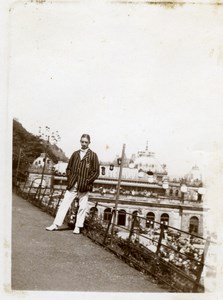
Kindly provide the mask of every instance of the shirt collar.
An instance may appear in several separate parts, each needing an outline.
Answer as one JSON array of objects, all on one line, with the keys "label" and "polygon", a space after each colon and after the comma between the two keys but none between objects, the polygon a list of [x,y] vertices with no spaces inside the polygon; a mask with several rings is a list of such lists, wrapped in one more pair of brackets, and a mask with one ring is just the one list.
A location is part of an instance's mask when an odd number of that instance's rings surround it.
[{"label": "shirt collar", "polygon": [[87,152],[89,148],[85,149],[80,149],[81,152],[86,153]]}]

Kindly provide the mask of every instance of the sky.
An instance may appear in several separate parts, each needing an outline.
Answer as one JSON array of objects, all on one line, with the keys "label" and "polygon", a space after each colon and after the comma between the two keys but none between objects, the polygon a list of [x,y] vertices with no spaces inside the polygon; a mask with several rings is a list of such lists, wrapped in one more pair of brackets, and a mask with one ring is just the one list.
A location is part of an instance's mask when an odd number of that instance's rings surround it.
[{"label": "sky", "polygon": [[156,157],[161,164],[165,163],[170,176],[182,176],[189,172],[196,163],[204,176],[208,177],[211,172],[215,172],[216,160],[221,160],[223,141],[222,137],[223,121],[222,115],[223,77],[223,9],[202,5],[191,5],[177,6],[173,9],[155,5],[118,3],[105,1],[84,1],[65,3],[61,2],[48,4],[21,3],[15,2],[10,12],[9,41],[9,113],[12,118],[17,118],[28,131],[37,134],[39,126],[49,126],[52,131],[59,131],[61,140],[58,146],[62,148],[68,157],[81,146],[79,142],[82,133],[91,134],[91,149],[95,151],[101,160],[112,161],[116,155],[121,155],[123,144],[126,144],[126,153],[128,157],[140,150],[144,150],[148,139],[149,150],[156,153]]}]

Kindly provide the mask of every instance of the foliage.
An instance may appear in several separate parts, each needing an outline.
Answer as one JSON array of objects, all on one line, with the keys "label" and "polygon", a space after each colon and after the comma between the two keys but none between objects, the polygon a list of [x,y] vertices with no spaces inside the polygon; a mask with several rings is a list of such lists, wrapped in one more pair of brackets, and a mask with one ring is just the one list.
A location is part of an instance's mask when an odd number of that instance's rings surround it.
[{"label": "foliage", "polygon": [[[34,135],[30,133],[15,119],[13,119],[13,153],[12,162],[13,174],[14,176],[19,162],[19,175],[23,175],[27,170],[31,163],[42,153],[46,152],[46,142],[41,140],[39,137]],[[55,163],[59,160],[63,161],[67,161],[69,159],[65,155],[63,151],[55,145],[49,144],[47,148],[47,153],[50,159]],[[18,161],[20,156],[20,162]]]}]

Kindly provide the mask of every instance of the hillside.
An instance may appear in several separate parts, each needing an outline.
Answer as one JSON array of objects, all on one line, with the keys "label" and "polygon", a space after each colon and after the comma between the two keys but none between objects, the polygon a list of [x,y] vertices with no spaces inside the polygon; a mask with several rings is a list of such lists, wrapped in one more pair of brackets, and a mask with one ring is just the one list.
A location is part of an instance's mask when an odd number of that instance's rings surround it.
[{"label": "hillside", "polygon": [[[17,169],[19,158],[20,156],[19,169],[19,173],[22,175],[27,171],[29,166],[41,153],[46,152],[46,142],[41,140],[39,137],[34,135],[26,130],[22,125],[22,124],[15,119],[13,119],[13,154],[12,161],[13,175],[15,175]],[[47,154],[56,164],[59,160],[67,163],[68,159],[63,151],[57,145],[53,145],[49,143],[47,149]]]}]

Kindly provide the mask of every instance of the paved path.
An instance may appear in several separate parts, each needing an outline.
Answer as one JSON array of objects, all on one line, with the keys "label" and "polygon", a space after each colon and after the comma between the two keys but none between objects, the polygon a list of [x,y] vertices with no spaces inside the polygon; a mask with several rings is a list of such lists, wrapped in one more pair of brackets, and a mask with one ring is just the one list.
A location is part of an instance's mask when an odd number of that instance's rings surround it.
[{"label": "paved path", "polygon": [[120,260],[114,255],[100,246],[95,244],[88,238],[82,235],[74,235],[71,230],[64,226],[61,231],[51,232],[46,231],[44,228],[52,223],[53,218],[17,195],[13,195],[12,218],[12,290],[19,290],[79,291],[118,292],[167,292],[156,284],[151,282],[148,277],[132,268]]}]

